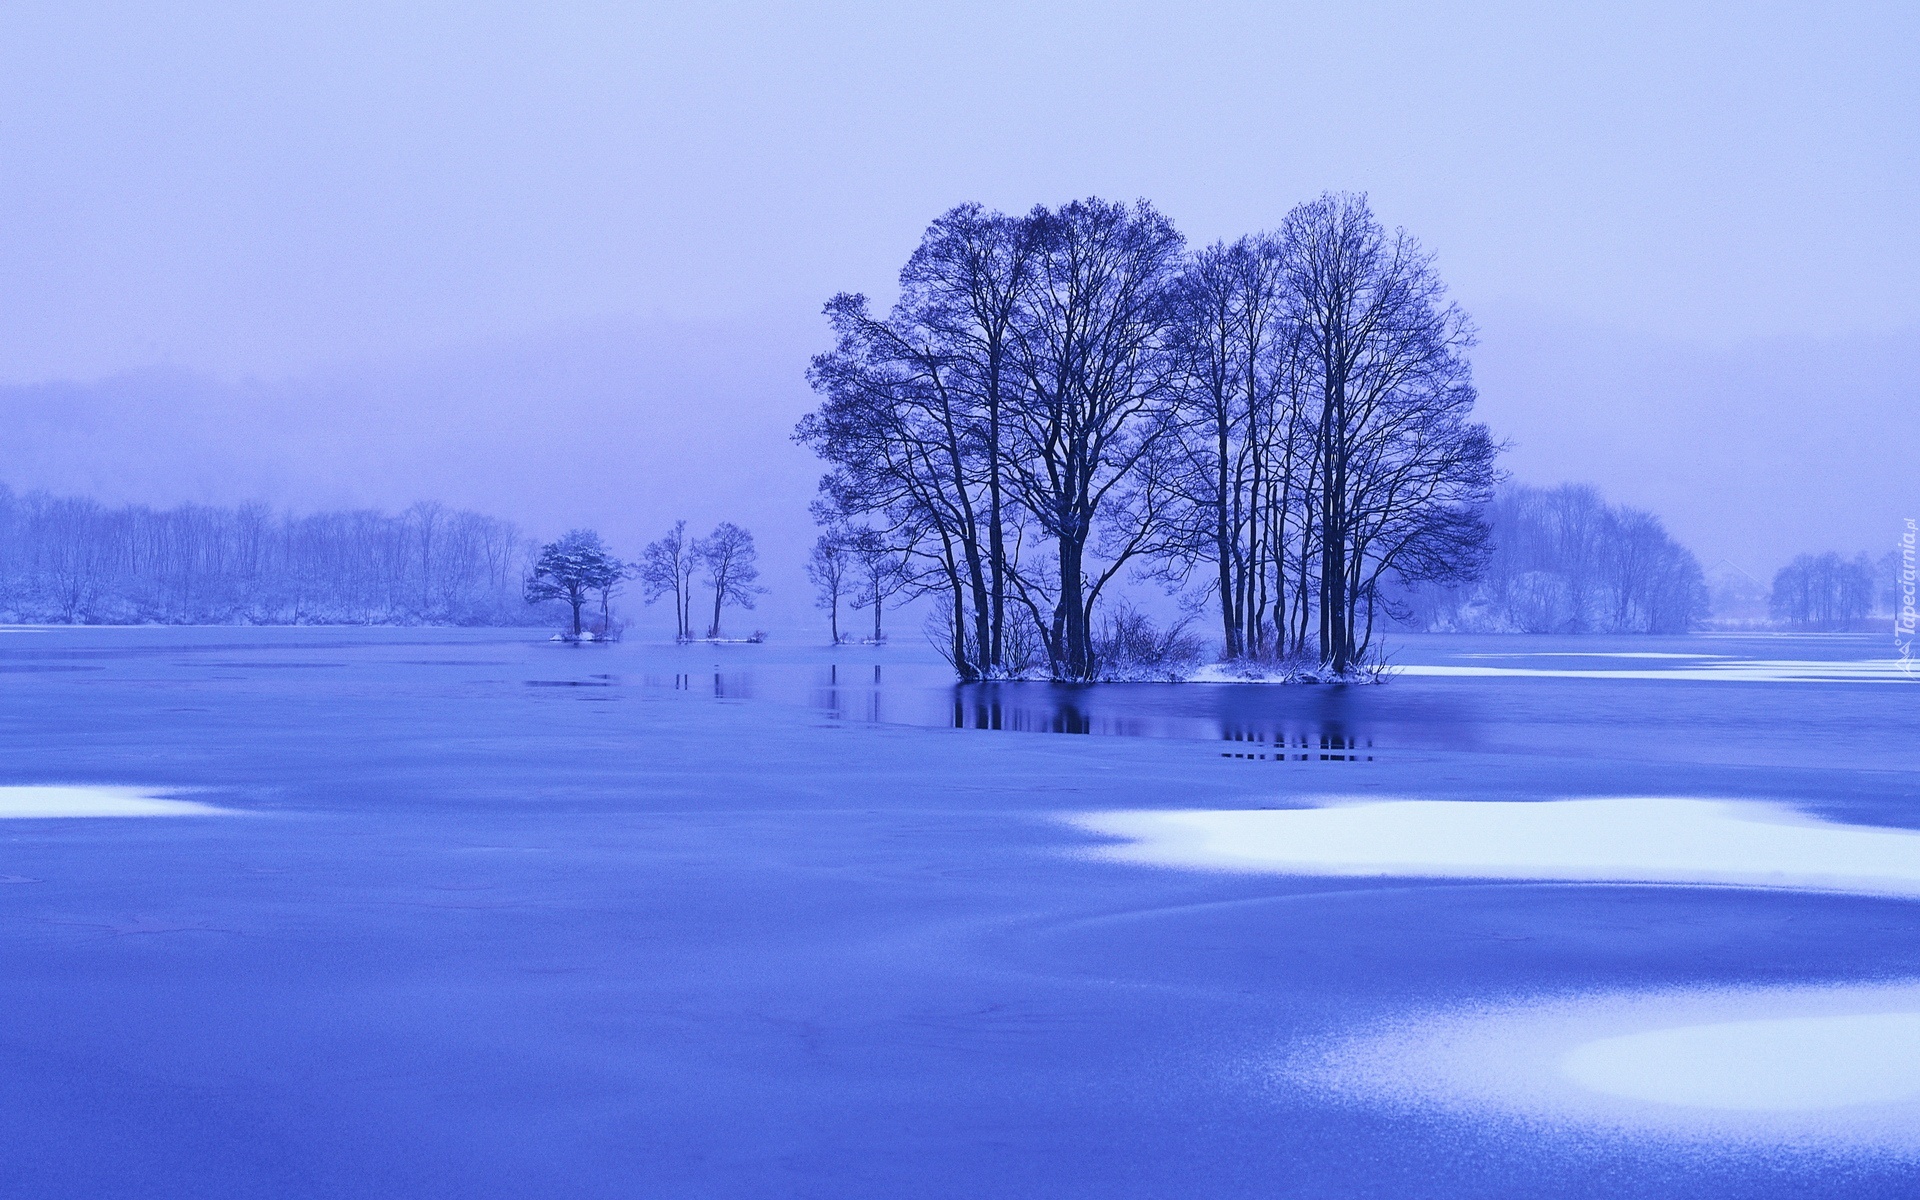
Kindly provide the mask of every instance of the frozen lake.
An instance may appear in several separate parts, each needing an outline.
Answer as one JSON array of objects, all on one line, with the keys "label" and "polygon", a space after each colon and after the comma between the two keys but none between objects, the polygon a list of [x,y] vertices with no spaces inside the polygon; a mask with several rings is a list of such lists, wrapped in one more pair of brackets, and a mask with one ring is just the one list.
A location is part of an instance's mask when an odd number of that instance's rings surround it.
[{"label": "frozen lake", "polygon": [[530,631],[131,628],[0,631],[0,938],[4,938],[0,1192],[8,1196],[1459,1197],[1905,1197],[1920,1182],[1920,696],[1876,637],[1411,638],[1394,655],[1405,672],[1385,687],[951,685],[923,647],[557,646]]}]

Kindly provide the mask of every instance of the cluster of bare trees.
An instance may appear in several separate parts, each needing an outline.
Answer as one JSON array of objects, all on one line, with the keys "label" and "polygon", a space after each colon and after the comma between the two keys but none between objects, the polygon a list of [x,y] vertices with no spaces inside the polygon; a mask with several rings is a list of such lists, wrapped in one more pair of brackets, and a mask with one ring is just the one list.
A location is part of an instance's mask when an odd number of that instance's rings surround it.
[{"label": "cluster of bare trees", "polygon": [[835,645],[853,638],[840,629],[840,610],[843,603],[856,610],[872,608],[873,624],[869,644],[884,644],[883,612],[891,599],[914,584],[911,561],[872,530],[834,524],[816,540],[806,565],[807,578],[815,585],[818,606],[829,614],[830,634]]},{"label": "cluster of bare trees", "polygon": [[751,531],[724,520],[705,538],[689,538],[684,520],[677,521],[664,537],[649,544],[633,571],[642,584],[645,601],[650,604],[666,597],[671,600],[676,620],[676,640],[686,642],[696,639],[694,618],[695,576],[702,574],[711,599],[711,612],[705,635],[709,640],[722,638],[722,615],[727,604],[751,610],[765,589],[758,585],[757,549]]},{"label": "cluster of bare trees", "polygon": [[1834,551],[1819,555],[1801,554],[1774,575],[1768,607],[1773,620],[1801,630],[1841,631],[1856,628],[1876,610],[1880,583],[1875,563],[1864,553],[1848,559]]},{"label": "cluster of bare trees", "polygon": [[512,524],[479,514],[423,502],[398,515],[362,510],[293,516],[256,503],[235,508],[188,506],[159,510],[144,506],[106,507],[92,500],[35,493],[18,496],[0,485],[0,612],[6,620],[84,623],[414,623],[515,624],[526,618],[520,594],[531,547]]},{"label": "cluster of bare trees", "polygon": [[1566,485],[1551,489],[1522,486],[1504,486],[1485,512],[1491,528],[1491,551],[1482,576],[1469,586],[1425,587],[1396,597],[1411,624],[1431,629],[1458,631],[1673,633],[1688,631],[1708,615],[1708,591],[1698,559],[1670,536],[1656,515],[1623,506],[1611,506],[1590,486]]},{"label": "cluster of bare trees", "polygon": [[1129,206],[1091,199],[1015,217],[962,205],[936,220],[901,273],[899,301],[881,316],[859,295],[838,295],[826,307],[838,345],[815,359],[809,377],[823,400],[795,434],[829,464],[816,511],[836,539],[863,539],[897,557],[913,590],[941,597],[943,648],[963,679],[1017,674],[1037,650],[1056,679],[1092,679],[1101,672],[1095,610],[1124,572],[1153,577],[1218,604],[1227,654],[1238,659],[1306,655],[1343,674],[1367,656],[1387,582],[1470,579],[1482,563],[1486,530],[1477,513],[1491,494],[1496,448],[1483,426],[1471,422],[1470,327],[1412,237],[1382,228],[1361,196],[1329,195],[1294,209],[1278,230],[1189,253],[1170,221],[1144,202]]}]

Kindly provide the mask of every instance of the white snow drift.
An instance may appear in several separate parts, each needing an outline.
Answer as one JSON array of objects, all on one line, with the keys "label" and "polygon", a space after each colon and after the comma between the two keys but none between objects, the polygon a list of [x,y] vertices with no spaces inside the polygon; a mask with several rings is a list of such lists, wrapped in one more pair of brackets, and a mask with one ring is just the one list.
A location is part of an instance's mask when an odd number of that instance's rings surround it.
[{"label": "white snow drift", "polygon": [[[1677,658],[1697,658],[1696,663],[1665,668],[1606,669],[1415,664],[1392,666],[1390,672],[1397,675],[1444,677],[1529,677],[1667,681],[1680,680],[1732,682],[1843,683],[1920,683],[1901,659],[1843,660],[1760,660],[1673,655]],[[1621,655],[1617,657],[1653,658],[1654,654]],[[1528,657],[1565,658],[1577,655],[1544,655]]]},{"label": "white snow drift", "polygon": [[134,817],[230,815],[235,811],[193,801],[164,798],[140,788],[95,786],[0,786],[0,818]]},{"label": "white snow drift", "polygon": [[1571,1126],[1719,1144],[1865,1150],[1920,1156],[1920,987],[1904,986],[1697,990],[1607,994],[1413,1014],[1362,1032],[1284,1051],[1276,1067],[1281,1077],[1318,1092],[1396,1109],[1456,1113],[1478,1121],[1505,1119],[1528,1125]]},{"label": "white snow drift", "polygon": [[[1920,1156],[1920,986],[1621,993],[1413,1014],[1369,1031],[1289,1052],[1280,1069],[1296,1082],[1377,1103],[1713,1140],[1868,1149]],[[1102,857],[1151,865],[1322,876],[1384,876],[1545,881],[1719,885],[1816,890],[1920,898],[1920,831],[1823,822],[1774,805],[1688,798],[1645,797],[1528,802],[1336,801],[1315,809],[1109,812],[1076,816],[1075,825],[1126,841],[1091,851]]]},{"label": "white snow drift", "polygon": [[1560,1061],[1561,1072],[1571,1081],[1597,1093],[1687,1107],[1745,1111],[1803,1111],[1898,1101],[1920,1096],[1920,1011],[1739,1020],[1652,1030],[1609,1037],[1577,1046]]},{"label": "white snow drift", "polygon": [[1092,851],[1103,857],[1149,865],[1322,876],[1383,876],[1752,886],[1920,896],[1920,831],[1821,822],[1771,804],[1686,798],[1644,797],[1528,802],[1406,800],[1343,802],[1300,809],[1123,811],[1083,814],[1071,819],[1082,828],[1127,841]]}]

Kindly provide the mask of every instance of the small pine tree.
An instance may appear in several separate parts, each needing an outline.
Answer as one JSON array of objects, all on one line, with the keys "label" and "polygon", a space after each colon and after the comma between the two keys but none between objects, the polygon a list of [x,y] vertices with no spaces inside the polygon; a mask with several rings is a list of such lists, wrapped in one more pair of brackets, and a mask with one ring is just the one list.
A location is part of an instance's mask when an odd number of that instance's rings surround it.
[{"label": "small pine tree", "polygon": [[570,605],[572,635],[577,637],[582,633],[581,611],[590,596],[596,593],[606,594],[629,573],[628,567],[608,551],[595,531],[577,529],[542,547],[531,574],[525,584],[524,595],[530,605],[558,599]]}]

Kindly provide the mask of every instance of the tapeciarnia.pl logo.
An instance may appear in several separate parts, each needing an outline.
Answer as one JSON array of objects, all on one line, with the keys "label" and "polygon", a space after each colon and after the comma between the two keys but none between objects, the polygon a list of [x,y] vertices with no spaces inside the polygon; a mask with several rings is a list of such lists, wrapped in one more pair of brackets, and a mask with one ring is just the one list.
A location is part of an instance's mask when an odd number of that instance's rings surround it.
[{"label": "tapeciarnia.pl logo", "polygon": [[1897,577],[1898,603],[1893,624],[1895,643],[1901,669],[1911,677],[1915,672],[1916,594],[1916,518],[1908,517],[1900,538],[1900,566]]}]

